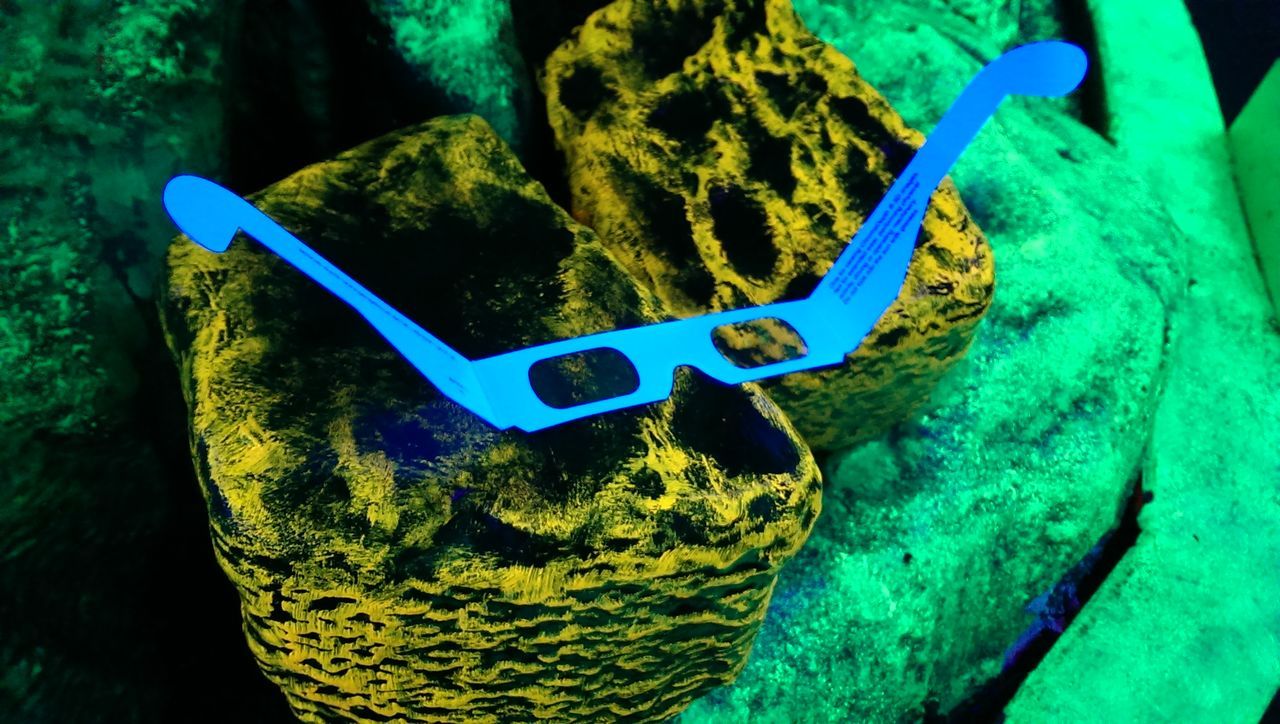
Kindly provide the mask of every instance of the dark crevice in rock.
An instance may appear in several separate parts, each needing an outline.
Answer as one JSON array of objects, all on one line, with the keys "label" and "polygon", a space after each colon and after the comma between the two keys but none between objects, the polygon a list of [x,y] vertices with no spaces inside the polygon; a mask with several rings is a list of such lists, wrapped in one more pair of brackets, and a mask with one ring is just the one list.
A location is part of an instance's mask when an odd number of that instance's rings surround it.
[{"label": "dark crevice in rock", "polygon": [[435,564],[444,559],[443,553],[450,547],[468,551],[474,555],[493,555],[506,564],[539,567],[570,554],[585,559],[593,555],[593,550],[579,541],[565,541],[517,528],[473,505],[460,505],[458,512],[436,533],[431,550],[422,552],[422,560]]},{"label": "dark crevice in rock", "polygon": [[771,274],[779,256],[779,251],[773,239],[773,233],[768,224],[768,218],[760,204],[742,189],[735,186],[714,186],[709,191],[708,198],[715,236],[719,239],[730,264],[740,273],[747,277],[764,278]]},{"label": "dark crevice in rock", "polygon": [[704,454],[723,468],[728,475],[736,476],[745,474],[764,475],[793,470],[799,464],[801,452],[785,431],[762,418],[749,399],[735,385],[724,385],[697,371],[692,371],[703,382],[687,397],[687,402],[673,412],[672,430],[688,449]]},{"label": "dark crevice in rock", "polygon": [[857,132],[859,136],[871,143],[878,143],[884,140],[886,134],[879,126],[871,114],[867,103],[864,99],[855,97],[837,97],[829,100],[829,108],[838,118]]},{"label": "dark crevice in rock", "polygon": [[647,219],[652,247],[666,258],[679,272],[674,281],[677,287],[697,305],[709,306],[715,291],[715,282],[701,258],[688,217],[685,199],[652,179],[620,163],[616,163],[615,172],[622,185],[632,197],[643,218]]},{"label": "dark crevice in rock", "polygon": [[216,561],[210,542],[211,512],[222,518],[221,496],[214,496],[207,507],[195,474],[187,433],[186,407],[174,362],[165,346],[159,318],[149,302],[136,298],[147,342],[133,362],[146,391],[133,396],[132,424],[136,441],[146,444],[130,454],[154,460],[164,483],[164,501],[155,503],[164,509],[164,534],[158,536],[147,557],[149,571],[164,572],[137,593],[139,599],[162,604],[150,619],[155,641],[189,640],[193,620],[202,632],[199,650],[190,656],[171,656],[164,663],[165,695],[161,705],[167,720],[191,719],[190,702],[205,700],[207,682],[218,681],[238,692],[236,698],[220,703],[219,715],[239,721],[293,721],[282,693],[261,674],[245,644],[238,598]]},{"label": "dark crevice in rock", "polygon": [[1098,49],[1096,28],[1086,0],[1060,0],[1060,9],[1065,39],[1084,48],[1089,55],[1089,69],[1085,79],[1076,94],[1081,110],[1081,121],[1106,139],[1110,140],[1109,116],[1101,68],[1101,60]]},{"label": "dark crevice in rock", "polygon": [[1280,691],[1279,689],[1260,720],[1263,724],[1280,722]]},{"label": "dark crevice in rock", "polygon": [[227,86],[235,91],[228,101],[228,177],[233,188],[255,191],[305,166],[393,130],[448,112],[451,106],[446,93],[423,82],[397,52],[389,30],[364,3],[297,3],[280,0],[244,3],[233,42],[226,52],[229,80]]},{"label": "dark crevice in rock", "polygon": [[631,486],[636,492],[649,499],[658,499],[665,493],[666,487],[660,474],[650,467],[644,467],[631,477]]},{"label": "dark crevice in rock", "polygon": [[896,327],[878,335],[873,342],[873,345],[878,348],[888,349],[895,347],[909,334],[909,330],[904,327]]},{"label": "dark crevice in rock", "polygon": [[727,19],[726,26],[726,46],[731,48],[740,47],[754,48],[758,37],[768,34],[767,23],[767,9],[765,0],[747,0],[737,5]]},{"label": "dark crevice in rock", "polygon": [[576,67],[573,73],[561,80],[559,90],[561,102],[580,120],[584,121],[589,118],[596,109],[617,93],[605,83],[601,70],[589,64],[581,64]]},{"label": "dark crevice in rock", "polygon": [[[608,0],[566,0],[551,4],[535,0],[511,0],[510,5],[515,43],[527,74],[526,83],[529,88],[538,88],[536,73],[544,67],[547,56],[558,46],[572,36],[573,32],[594,11],[608,4]],[[543,185],[554,202],[562,208],[571,209],[570,196],[564,158],[555,145],[554,136],[547,114],[545,95],[538,92],[531,105],[521,161],[529,175]],[[575,98],[574,92],[593,92],[589,82],[582,87],[572,89],[569,98]],[[601,88],[607,94],[606,80],[601,76]],[[586,68],[579,68],[578,73],[586,72]]]},{"label": "dark crevice in rock", "polygon": [[711,40],[714,28],[714,20],[720,9],[717,2],[711,2],[699,7],[693,3],[672,12],[660,4],[655,4],[651,22],[639,25],[633,29],[633,39],[636,48],[644,49],[638,56],[647,77],[656,81],[682,69],[685,61]]},{"label": "dark crevice in rock", "polygon": [[728,115],[730,108],[727,100],[718,88],[688,88],[677,92],[662,99],[648,115],[649,124],[674,140],[701,150],[708,146],[706,136],[717,119]]},{"label": "dark crevice in rock", "polygon": [[822,76],[809,71],[801,72],[795,79],[779,73],[760,70],[753,75],[757,83],[782,116],[789,119],[793,116],[802,104],[815,102],[828,92],[828,84]]},{"label": "dark crevice in rock", "polygon": [[821,282],[823,277],[811,271],[807,271],[799,274],[791,281],[778,301],[780,302],[804,299],[809,297]]},{"label": "dark crevice in rock", "polygon": [[[524,129],[524,144],[520,160],[527,174],[542,185],[553,202],[562,209],[571,209],[572,205],[564,156],[556,147],[551,126],[546,114],[546,99],[539,93],[533,103],[528,127]],[[530,76],[527,80],[531,87],[537,87],[530,71]]]},{"label": "dark crevice in rock", "polygon": [[878,175],[867,167],[867,158],[860,148],[850,144],[846,165],[839,177],[851,204],[855,206],[864,218],[870,214],[884,194],[885,185]]},{"label": "dark crevice in rock", "polygon": [[1139,473],[1117,528],[1109,533],[1052,589],[1038,597],[1027,608],[1040,617],[1006,653],[1004,671],[947,714],[939,712],[935,701],[926,702],[925,722],[1000,722],[1004,720],[1004,711],[1032,671],[1041,663],[1061,636],[1127,553],[1136,543],[1141,530],[1138,523],[1138,516],[1144,506],[1154,499],[1153,493],[1143,489],[1141,472]]},{"label": "dark crevice in rock", "polygon": [[895,178],[905,170],[907,165],[916,153],[916,149],[909,144],[894,138],[888,138],[877,147],[885,158],[885,166]]},{"label": "dark crevice in rock", "polygon": [[752,176],[762,181],[777,193],[783,200],[790,201],[797,184],[791,165],[792,142],[790,138],[778,137],[770,133],[753,116],[745,116],[737,129],[747,145],[750,160],[749,167]]}]

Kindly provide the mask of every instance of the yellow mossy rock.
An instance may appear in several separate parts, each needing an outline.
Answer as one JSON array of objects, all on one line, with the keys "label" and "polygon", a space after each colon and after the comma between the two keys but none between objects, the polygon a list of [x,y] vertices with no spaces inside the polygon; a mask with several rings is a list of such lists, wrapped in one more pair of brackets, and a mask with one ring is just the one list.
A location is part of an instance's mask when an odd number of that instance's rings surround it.
[{"label": "yellow mossy rock", "polygon": [[[189,406],[191,442],[219,563],[240,592],[247,640],[264,673],[283,689],[294,711],[305,720],[555,721],[664,720],[740,671],[766,609],[779,567],[802,545],[820,509],[820,478],[812,455],[775,405],[755,386],[725,387],[680,372],[671,399],[533,433],[497,430],[438,393],[352,310],[258,244],[241,239],[218,256],[180,237],[170,249],[161,302],[165,329]],[[654,322],[660,311],[604,250],[594,233],[553,204],[484,121],[469,116],[438,119],[388,135],[301,171],[249,198],[259,207],[392,305],[472,359],[571,336]]]},{"label": "yellow mossy rock", "polygon": [[[566,158],[574,217],[592,227],[619,262],[679,317],[801,298],[814,288],[923,140],[856,71],[851,61],[807,31],[787,0],[617,0],[593,13],[575,34],[549,55],[541,79],[556,140]],[[814,449],[840,448],[877,434],[921,405],[943,372],[964,354],[994,292],[992,252],[948,179],[933,195],[902,291],[861,346],[841,366],[775,378],[761,383]],[[803,350],[802,344],[779,344],[778,330],[733,329],[725,346],[779,352]]]}]

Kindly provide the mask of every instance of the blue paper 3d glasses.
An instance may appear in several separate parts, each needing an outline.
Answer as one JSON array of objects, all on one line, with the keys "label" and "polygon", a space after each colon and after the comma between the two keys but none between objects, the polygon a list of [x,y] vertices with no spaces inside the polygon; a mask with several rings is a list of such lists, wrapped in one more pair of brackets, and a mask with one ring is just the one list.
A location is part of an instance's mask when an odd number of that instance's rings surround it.
[{"label": "blue paper 3d glasses", "polygon": [[[918,230],[933,190],[1007,95],[1060,96],[1075,90],[1085,75],[1087,60],[1081,48],[1064,42],[1048,41],[1018,47],[984,67],[964,90],[810,296],[806,299],[758,306],[553,342],[476,360],[468,359],[382,301],[241,197],[209,180],[187,175],[173,177],[164,189],[163,202],[174,223],[194,242],[213,252],[223,252],[241,229],[354,308],[443,394],[501,430],[514,426],[530,432],[582,418],[665,399],[672,391],[675,368],[689,365],[726,384],[737,384],[841,363],[857,347],[896,298],[905,279]],[[638,381],[633,392],[564,408],[547,405],[535,391],[529,372],[536,363],[602,349],[622,354],[633,365]],[[728,361],[715,346],[713,334],[721,327],[768,319],[783,320],[799,334],[807,351],[803,356],[744,369]]]}]

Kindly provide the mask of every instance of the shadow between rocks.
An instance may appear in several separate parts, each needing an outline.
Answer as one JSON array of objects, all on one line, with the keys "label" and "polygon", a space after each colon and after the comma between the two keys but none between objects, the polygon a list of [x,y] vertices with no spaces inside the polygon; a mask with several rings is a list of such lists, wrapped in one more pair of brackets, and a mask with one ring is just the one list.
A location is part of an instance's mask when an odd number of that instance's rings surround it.
[{"label": "shadow between rocks", "polygon": [[1101,540],[1089,553],[1050,590],[1035,599],[1027,608],[1039,617],[1007,651],[1003,671],[949,713],[938,712],[937,702],[927,701],[924,721],[929,724],[994,723],[1005,721],[1004,710],[1033,670],[1037,667],[1125,555],[1136,543],[1141,531],[1137,518],[1144,506],[1154,500],[1154,493],[1143,489],[1140,472],[1118,526]]}]

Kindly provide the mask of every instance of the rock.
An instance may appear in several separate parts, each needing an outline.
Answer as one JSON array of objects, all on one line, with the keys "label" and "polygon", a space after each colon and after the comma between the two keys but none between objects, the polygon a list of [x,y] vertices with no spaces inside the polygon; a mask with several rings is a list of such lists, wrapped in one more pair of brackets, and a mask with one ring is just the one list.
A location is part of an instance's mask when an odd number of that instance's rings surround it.
[{"label": "rock", "polygon": [[[127,401],[137,382],[131,359],[144,345],[144,320],[132,300],[150,295],[153,272],[163,246],[152,241],[169,222],[158,205],[145,203],[180,164],[204,171],[216,170],[216,148],[221,135],[216,97],[221,88],[212,76],[220,66],[214,38],[222,23],[205,11],[138,0],[109,8],[26,8],[0,27],[6,59],[0,71],[0,214],[7,226],[0,238],[0,309],[6,310],[0,325],[0,368],[7,370],[5,392],[0,402],[0,429],[76,433],[94,425],[99,414]],[[166,26],[177,17],[188,24],[185,50],[175,48]],[[184,113],[207,114],[208,120],[191,121]]]},{"label": "rock", "polygon": [[[784,571],[749,665],[735,684],[703,697],[681,719],[688,724],[740,720],[763,711],[762,721],[912,721],[954,713],[1014,658],[1022,632],[1038,624],[1035,600],[1050,590],[1113,529],[1140,470],[1169,366],[1171,320],[1187,282],[1179,256],[1180,232],[1151,188],[1125,167],[1129,159],[1068,114],[1028,99],[1006,102],[956,166],[953,178],[1000,260],[1000,283],[986,318],[965,360],[946,375],[922,413],[859,448],[833,455],[827,466],[823,513],[804,549]],[[860,69],[912,123],[928,129],[984,61],[919,14],[910,26],[899,22],[913,2],[824,4],[827,21],[812,24],[816,33],[854,57]],[[1058,679],[1058,700],[1070,699],[1065,675]],[[817,1],[798,6],[806,20]]]},{"label": "rock", "polygon": [[[1187,262],[1189,276],[1173,320],[1174,338],[1168,376],[1143,462],[1143,487],[1154,496],[1138,518],[1141,534],[1082,612],[1020,688],[1008,707],[1009,721],[1072,720],[1155,722],[1175,714],[1183,721],[1275,721],[1280,708],[1280,578],[1280,377],[1280,323],[1268,300],[1232,176],[1219,100],[1192,17],[1182,2],[1125,0],[1089,3],[1097,28],[1100,75],[1108,92],[1107,114],[1113,142],[1166,205],[1179,234],[1166,242]],[[1137,36],[1151,39],[1137,47],[1131,40]]]},{"label": "rock", "polygon": [[[440,394],[352,311],[263,247],[242,240],[215,256],[180,238],[169,254],[162,314],[190,410],[192,447],[219,560],[240,593],[248,642],[263,671],[283,689],[296,713],[306,719],[577,720],[627,717],[654,722],[672,716],[699,695],[737,676],[762,618],[779,568],[800,546],[819,512],[819,476],[812,456],[781,413],[756,386],[726,387],[681,372],[670,400],[530,433],[499,432]],[[388,135],[304,169],[250,197],[257,205],[395,307],[473,359],[561,338],[654,321],[661,310],[613,261],[592,233],[553,204],[484,121],[473,116],[437,119]]]},{"label": "rock", "polygon": [[260,188],[309,164],[329,158],[346,149],[389,132],[468,105],[463,99],[452,97],[397,44],[396,29],[377,9],[378,1],[334,3],[284,2],[240,3],[224,12],[234,20],[234,32],[226,36],[227,82],[234,91],[227,95],[227,178],[242,188]]},{"label": "rock", "polygon": [[396,50],[428,83],[447,93],[451,113],[471,112],[484,117],[501,137],[518,152],[524,144],[536,93],[524,63],[513,43],[512,10],[507,0],[369,0],[370,7],[389,25]]},{"label": "rock", "polygon": [[[619,261],[680,317],[804,297],[813,289],[922,141],[835,48],[816,39],[800,22],[787,0],[679,0],[657,3],[617,0],[589,17],[576,36],[549,55],[542,84],[556,141],[566,156],[574,216],[594,228]],[[765,380],[762,384],[814,449],[843,448],[877,434],[921,405],[941,375],[964,353],[990,301],[995,277],[991,250],[948,179],[934,194],[901,295],[864,342],[841,366]],[[770,345],[768,331],[740,330],[738,348]]]},{"label": "rock", "polygon": [[277,714],[259,695],[281,698],[246,660],[233,600],[211,557],[199,498],[181,434],[182,404],[150,299],[160,258],[173,232],[158,198],[166,178],[179,170],[214,174],[222,165],[224,70],[220,44],[229,17],[213,4],[170,0],[115,0],[105,3],[0,2],[0,353],[0,490],[0,722],[170,721],[194,701],[205,701],[212,687],[237,692],[218,711],[228,721]]}]

